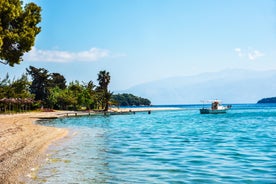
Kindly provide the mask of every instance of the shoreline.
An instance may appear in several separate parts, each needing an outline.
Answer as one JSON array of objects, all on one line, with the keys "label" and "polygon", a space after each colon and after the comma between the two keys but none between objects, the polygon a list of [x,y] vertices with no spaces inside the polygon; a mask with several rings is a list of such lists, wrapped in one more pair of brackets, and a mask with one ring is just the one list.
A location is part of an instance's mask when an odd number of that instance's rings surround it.
[{"label": "shoreline", "polygon": [[17,114],[12,114],[0,115],[0,180],[2,184],[17,183],[24,182],[28,177],[27,175],[32,172],[32,167],[35,167],[40,164],[42,160],[46,155],[46,151],[49,145],[58,140],[65,137],[68,133],[68,130],[59,128],[49,127],[43,126],[34,123],[41,118],[54,117],[61,117],[59,110],[55,112],[32,112]]},{"label": "shoreline", "polygon": [[[56,111],[52,112],[32,112],[13,114],[0,114],[0,180],[2,184],[19,183],[23,183],[31,178],[30,173],[41,164],[46,157],[46,152],[49,146],[54,142],[66,137],[68,134],[69,130],[63,128],[49,127],[37,124],[34,122],[44,119],[51,119],[71,117],[74,116],[84,116],[88,114],[94,115],[101,114],[96,112],[66,111]],[[141,108],[111,108],[108,113],[112,113],[119,114],[129,112],[139,112],[158,111],[179,110],[179,108],[153,108],[143,107]],[[71,116],[67,115],[71,113]]]},{"label": "shoreline", "polygon": [[125,107],[127,108],[122,107],[120,108],[110,108],[111,113],[112,111],[117,112],[126,112],[131,111],[136,112],[140,112],[155,111],[162,111],[177,110],[182,110],[182,108],[172,107]]}]

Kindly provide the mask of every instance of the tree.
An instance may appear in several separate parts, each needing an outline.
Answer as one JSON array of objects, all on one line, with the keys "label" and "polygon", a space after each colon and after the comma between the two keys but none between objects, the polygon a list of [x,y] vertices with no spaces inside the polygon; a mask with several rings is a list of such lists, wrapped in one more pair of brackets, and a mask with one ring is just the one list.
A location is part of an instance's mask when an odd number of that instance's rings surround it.
[{"label": "tree", "polygon": [[93,110],[95,108],[96,102],[96,93],[95,89],[96,85],[94,85],[93,81],[90,81],[86,84],[84,84],[85,91],[89,94],[87,101],[88,102],[90,103],[88,107],[89,111],[92,107]]},{"label": "tree", "polygon": [[24,74],[18,79],[10,81],[8,73],[5,78],[2,80],[0,80],[0,112],[3,111],[5,112],[7,109],[15,111],[19,111],[23,110],[30,109],[31,105],[33,102],[33,95],[30,94],[29,89],[29,82],[26,75]]},{"label": "tree", "polygon": [[109,101],[112,95],[113,94],[109,91],[108,90],[108,86],[110,82],[110,76],[108,71],[107,73],[104,69],[104,71],[100,71],[98,74],[98,79],[97,79],[99,83],[98,92],[102,93],[101,94],[101,98],[100,98],[102,102],[102,106],[104,110],[104,111],[108,111]]},{"label": "tree", "polygon": [[0,62],[5,64],[9,64],[10,66],[14,66],[14,64],[18,64],[22,61],[22,57],[24,53],[30,51],[35,42],[35,38],[37,34],[41,31],[41,28],[36,25],[41,21],[41,17],[40,13],[42,9],[34,3],[30,3],[25,6],[23,10],[22,6],[22,2],[19,0],[1,0],[0,3]]},{"label": "tree", "polygon": [[30,88],[31,93],[35,95],[35,100],[40,100],[47,103],[48,98],[50,93],[49,91],[50,81],[49,79],[50,75],[46,69],[42,68],[36,68],[32,66],[30,66],[29,69],[26,69],[28,74],[31,75],[32,79],[32,82]]},{"label": "tree", "polygon": [[66,87],[66,80],[64,76],[58,73],[52,73],[51,75],[50,73],[51,87],[57,87],[61,89],[65,89]]},{"label": "tree", "polygon": [[30,93],[29,91],[30,83],[27,78],[27,75],[23,74],[19,79],[13,81],[10,86],[12,90],[13,95],[12,96],[12,97],[17,98],[22,98],[20,99],[29,98],[33,98],[33,97]]},{"label": "tree", "polygon": [[83,86],[78,82],[80,81],[75,80],[77,81],[71,82],[69,84],[68,89],[72,95],[73,98],[75,103],[73,104],[72,104],[74,108],[74,110],[77,110],[78,108],[82,103],[83,98],[82,100],[80,93],[81,94],[83,90]]},{"label": "tree", "polygon": [[108,90],[108,86],[110,82],[110,76],[108,71],[107,73],[104,69],[104,71],[100,71],[98,74],[98,79],[97,79],[99,83],[99,87],[104,90]]},{"label": "tree", "polygon": [[71,106],[72,107],[71,109],[76,106],[77,102],[78,103],[76,98],[74,96],[73,92],[68,89],[69,88],[63,89],[58,88],[60,87],[55,87],[50,89],[49,102],[51,108],[58,109],[69,110],[67,109]]},{"label": "tree", "polygon": [[5,78],[2,80],[0,80],[0,99],[5,98],[21,98],[21,99],[26,98],[30,98],[34,97],[30,94],[29,89],[30,83],[29,83],[26,75],[24,73],[21,77],[21,78],[15,80],[15,79],[11,81],[9,78],[9,77],[8,73]]},{"label": "tree", "polygon": [[8,96],[8,90],[11,82],[9,78],[9,77],[8,73],[5,78],[2,80],[0,80],[0,99],[5,98],[9,97]]},{"label": "tree", "polygon": [[53,106],[53,102],[49,99],[51,89],[56,87],[62,90],[66,88],[66,80],[63,75],[62,75],[58,73],[49,73],[46,69],[42,68],[36,68],[30,65],[29,69],[26,69],[28,74],[31,75],[32,79],[32,84],[31,82],[30,90],[32,94],[35,94],[35,100],[40,100],[41,102],[42,100],[45,105]]}]

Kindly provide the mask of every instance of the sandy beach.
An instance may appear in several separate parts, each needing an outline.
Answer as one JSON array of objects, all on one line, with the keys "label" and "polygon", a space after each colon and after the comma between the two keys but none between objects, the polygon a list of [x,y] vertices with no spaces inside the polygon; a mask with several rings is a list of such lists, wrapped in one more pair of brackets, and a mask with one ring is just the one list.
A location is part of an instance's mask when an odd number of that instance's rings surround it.
[{"label": "sandy beach", "polygon": [[45,155],[45,151],[50,144],[54,141],[66,136],[67,134],[67,130],[50,127],[46,127],[34,124],[34,120],[35,121],[41,118],[52,117],[57,117],[62,115],[58,112],[34,112],[30,113],[26,113],[9,115],[0,115],[0,183],[3,184],[16,183],[20,183],[23,181],[27,174],[31,172],[31,168],[38,165],[41,160]]},{"label": "sandy beach", "polygon": [[[52,142],[62,138],[66,136],[69,130],[49,127],[33,124],[36,120],[48,118],[55,118],[68,116],[68,114],[75,115],[76,113],[81,116],[89,114],[86,112],[62,111],[57,111],[55,112],[35,112],[15,114],[0,115],[0,183],[6,184],[15,183],[24,183],[25,180],[28,174],[32,172],[32,167],[37,167],[43,158],[45,158],[45,152],[47,148]],[[120,112],[128,112],[130,111],[135,112],[169,110],[177,110],[177,108],[122,108],[118,109],[114,108],[109,111],[112,112],[116,112],[120,114]]]}]

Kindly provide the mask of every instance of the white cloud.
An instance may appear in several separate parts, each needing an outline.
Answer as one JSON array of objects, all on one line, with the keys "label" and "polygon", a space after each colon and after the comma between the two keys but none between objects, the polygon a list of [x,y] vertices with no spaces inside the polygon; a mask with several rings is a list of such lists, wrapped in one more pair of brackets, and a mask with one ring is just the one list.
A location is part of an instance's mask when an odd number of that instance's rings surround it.
[{"label": "white cloud", "polygon": [[260,52],[262,51],[251,49],[253,48],[249,48],[245,51],[244,51],[240,48],[235,48],[234,51],[239,55],[237,56],[242,57],[246,56],[249,60],[255,60],[260,57],[264,56],[264,53]]},{"label": "white cloud", "polygon": [[53,62],[63,62],[82,61],[89,61],[87,62],[93,61],[97,61],[104,58],[109,57],[110,57],[110,53],[107,49],[91,48],[90,50],[77,52],[72,52],[56,50],[41,50],[34,47],[33,47],[31,51],[25,54],[24,59],[25,60],[30,61],[34,61]]},{"label": "white cloud", "polygon": [[238,56],[241,57],[243,56],[241,49],[242,48],[235,48],[234,51],[237,52]]},{"label": "white cloud", "polygon": [[258,58],[259,57],[263,56],[264,54],[261,52],[257,50],[252,50],[254,51],[249,51],[248,53],[248,57],[250,60],[254,60]]}]

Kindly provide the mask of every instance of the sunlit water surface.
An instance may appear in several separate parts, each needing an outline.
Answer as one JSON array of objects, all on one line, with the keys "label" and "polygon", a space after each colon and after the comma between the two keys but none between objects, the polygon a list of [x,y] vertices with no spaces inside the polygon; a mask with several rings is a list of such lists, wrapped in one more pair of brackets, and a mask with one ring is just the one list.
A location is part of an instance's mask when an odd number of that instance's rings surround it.
[{"label": "sunlit water surface", "polygon": [[63,127],[70,130],[69,137],[51,146],[46,163],[41,167],[33,181],[35,183],[94,183],[98,184],[105,183],[114,183],[118,184],[125,183],[156,183],[160,184],[165,183],[276,183],[276,105],[234,105],[232,109],[225,114],[211,115],[203,115],[199,114],[198,106],[179,106],[183,110],[154,112],[150,114],[144,113],[137,113],[133,115],[96,116],[59,119],[42,123],[47,126]]}]

